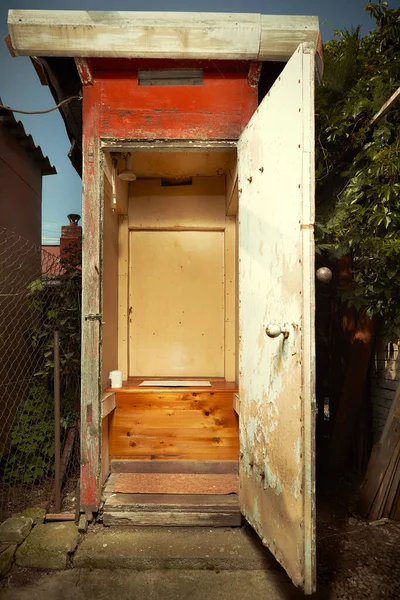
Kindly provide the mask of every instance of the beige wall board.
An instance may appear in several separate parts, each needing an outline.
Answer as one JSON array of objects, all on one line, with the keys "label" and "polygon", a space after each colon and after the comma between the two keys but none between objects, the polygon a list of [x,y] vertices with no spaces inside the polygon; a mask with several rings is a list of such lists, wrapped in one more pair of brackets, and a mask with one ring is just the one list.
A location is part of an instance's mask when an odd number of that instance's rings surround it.
[{"label": "beige wall board", "polygon": [[105,184],[104,203],[103,226],[103,309],[102,318],[103,322],[102,329],[103,347],[102,366],[102,385],[103,389],[109,386],[109,375],[110,371],[116,369],[118,365],[118,216],[116,212],[112,210],[109,196],[107,192],[107,187],[106,178],[104,178]]},{"label": "beige wall board", "polygon": [[130,376],[187,376],[224,377],[224,233],[205,231],[175,232],[135,231],[130,233],[130,305],[131,309],[130,340]]},{"label": "beige wall board", "polygon": [[161,185],[161,179],[155,180],[141,180],[131,183],[129,193],[129,226],[136,228],[156,228],[191,227],[204,228],[225,227],[225,177],[215,177],[193,178],[192,185],[166,187]]},{"label": "beige wall board", "polygon": [[227,381],[235,381],[236,377],[236,219],[233,217],[228,217],[226,221],[225,238],[224,236],[225,248],[224,247],[225,254],[225,377]]},{"label": "beige wall board", "polygon": [[129,239],[128,216],[119,216],[118,241],[118,369],[123,370],[123,380],[127,380],[129,370],[128,366],[129,346],[129,275],[128,267],[129,261]]},{"label": "beige wall board", "polygon": [[229,151],[188,152],[178,151],[163,152],[161,151],[133,151],[133,171],[138,178],[172,178],[195,177],[214,177],[224,175],[228,175],[232,169],[232,162],[236,162],[236,151],[233,149]]}]

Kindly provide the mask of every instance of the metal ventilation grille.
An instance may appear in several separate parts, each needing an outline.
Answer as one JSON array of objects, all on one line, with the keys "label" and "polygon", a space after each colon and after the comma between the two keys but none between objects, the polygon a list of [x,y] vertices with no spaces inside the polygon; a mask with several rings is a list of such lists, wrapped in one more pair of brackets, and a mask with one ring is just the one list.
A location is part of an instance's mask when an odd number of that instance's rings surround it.
[{"label": "metal ventilation grille", "polygon": [[170,69],[168,70],[138,70],[138,84],[144,86],[152,86],[157,85],[162,86],[185,85],[203,85],[203,69]]}]

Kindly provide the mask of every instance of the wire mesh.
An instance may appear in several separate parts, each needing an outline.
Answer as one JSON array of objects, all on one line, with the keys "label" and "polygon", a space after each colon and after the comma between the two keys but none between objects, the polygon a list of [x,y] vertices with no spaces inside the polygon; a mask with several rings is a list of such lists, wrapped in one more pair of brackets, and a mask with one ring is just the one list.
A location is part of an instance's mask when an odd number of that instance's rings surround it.
[{"label": "wire mesh", "polygon": [[80,335],[81,274],[79,248],[68,249],[61,259],[0,226],[0,375],[2,384],[0,398],[0,520],[30,507],[41,507],[51,511],[54,501],[54,402],[53,397],[54,375],[53,353],[55,328],[60,331],[61,413],[61,460],[62,510],[70,512],[74,509],[76,485],[79,474]]}]

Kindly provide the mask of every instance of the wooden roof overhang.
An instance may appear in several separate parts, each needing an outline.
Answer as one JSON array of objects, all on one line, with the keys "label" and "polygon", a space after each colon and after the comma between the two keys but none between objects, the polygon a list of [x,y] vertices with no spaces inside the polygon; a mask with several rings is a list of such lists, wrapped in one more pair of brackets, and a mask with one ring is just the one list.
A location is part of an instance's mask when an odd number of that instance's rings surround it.
[{"label": "wooden roof overhang", "polygon": [[318,16],[303,16],[215,13],[143,12],[48,10],[15,10],[9,10],[8,23],[11,45],[15,55],[75,57],[210,59],[264,61],[287,61],[301,42],[318,44],[319,32]]}]

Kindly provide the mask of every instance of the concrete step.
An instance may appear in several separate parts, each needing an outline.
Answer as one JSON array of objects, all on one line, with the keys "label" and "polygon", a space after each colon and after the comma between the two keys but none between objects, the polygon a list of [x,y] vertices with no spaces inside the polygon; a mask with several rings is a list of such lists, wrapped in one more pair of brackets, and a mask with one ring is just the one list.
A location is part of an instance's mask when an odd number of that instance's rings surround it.
[{"label": "concrete step", "polygon": [[206,528],[202,527],[190,528],[144,528],[126,527],[110,528],[97,525],[85,535],[74,556],[74,567],[83,568],[120,569],[135,569],[139,571],[150,569],[241,570],[270,569],[280,569],[272,554],[264,547],[258,537],[248,525],[238,528]]}]

